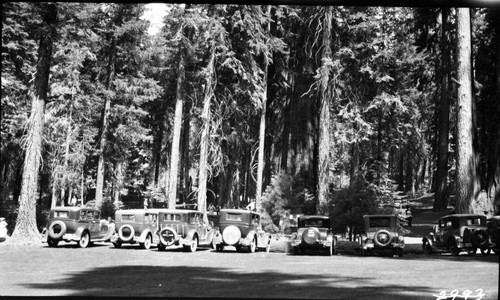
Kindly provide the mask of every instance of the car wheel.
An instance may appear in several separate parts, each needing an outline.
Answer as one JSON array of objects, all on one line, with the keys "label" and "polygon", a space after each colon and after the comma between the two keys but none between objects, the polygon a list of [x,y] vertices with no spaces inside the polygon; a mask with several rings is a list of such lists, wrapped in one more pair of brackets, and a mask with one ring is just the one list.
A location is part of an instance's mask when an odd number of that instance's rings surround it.
[{"label": "car wheel", "polygon": [[474,256],[477,250],[477,248],[469,248],[467,249],[466,250],[467,254],[470,256]]},{"label": "car wheel", "polygon": [[146,249],[146,250],[150,249],[152,241],[152,238],[150,234],[148,234],[145,239],[144,243],[140,243],[141,248]]},{"label": "car wheel", "polygon": [[164,251],[166,248],[167,247],[163,244],[159,243],[157,246],[158,250],[160,251]]},{"label": "car wheel", "polygon": [[329,256],[333,256],[334,252],[333,249],[333,245],[330,245],[327,249],[327,255]]},{"label": "car wheel", "polygon": [[194,235],[193,239],[191,240],[190,245],[186,246],[184,246],[185,251],[192,252],[196,252],[196,251],[198,244],[198,239],[197,235]]},{"label": "car wheel", "polygon": [[57,247],[57,246],[59,242],[59,240],[55,240],[49,237],[47,241],[50,248],[51,247]]},{"label": "car wheel", "polygon": [[270,240],[269,240],[266,246],[265,251],[267,253],[271,252],[270,251]]},{"label": "car wheel", "polygon": [[385,247],[389,245],[391,243],[392,237],[388,230],[382,229],[377,232],[374,237],[374,243],[379,246],[381,247]]},{"label": "car wheel", "polygon": [[481,254],[484,256],[488,256],[490,254],[491,250],[490,248],[480,248]]},{"label": "car wheel", "polygon": [[90,242],[90,236],[88,232],[86,231],[84,231],[78,243],[78,244],[80,248],[84,248],[88,247],[88,246]]},{"label": "car wheel", "polygon": [[423,248],[424,254],[429,255],[431,255],[433,251],[432,247],[428,241],[424,241],[423,244]]},{"label": "car wheel", "polygon": [[132,240],[135,234],[135,230],[134,229],[131,225],[127,224],[125,224],[119,228],[118,233],[121,240],[125,242],[128,242]]},{"label": "car wheel", "polygon": [[63,221],[57,220],[58,221],[54,221],[49,227],[48,232],[49,237],[50,237],[55,240],[59,239],[65,234],[67,229],[66,225]]},{"label": "car wheel", "polygon": [[448,249],[451,253],[451,255],[456,256],[458,256],[460,252],[460,250],[457,245],[456,241],[454,239],[450,239],[449,243],[448,244]]},{"label": "car wheel", "polygon": [[252,241],[249,247],[249,252],[251,253],[255,253],[256,249],[256,239],[255,236],[252,240]]},{"label": "car wheel", "polygon": [[116,242],[112,244],[114,245],[113,246],[116,248],[120,248],[122,244],[120,242]]}]

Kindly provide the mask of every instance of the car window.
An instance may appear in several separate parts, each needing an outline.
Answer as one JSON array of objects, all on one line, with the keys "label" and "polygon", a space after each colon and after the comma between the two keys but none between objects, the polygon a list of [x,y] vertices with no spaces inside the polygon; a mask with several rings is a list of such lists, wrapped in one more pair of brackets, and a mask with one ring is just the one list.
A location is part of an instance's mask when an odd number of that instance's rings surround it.
[{"label": "car window", "polygon": [[95,219],[99,219],[99,214],[101,213],[97,212],[94,212],[94,217]]},{"label": "car window", "polygon": [[179,214],[165,214],[163,220],[166,221],[181,221],[181,215]]},{"label": "car window", "polygon": [[468,218],[467,221],[467,225],[481,225],[481,219],[479,218]]},{"label": "car window", "polygon": [[122,221],[134,221],[135,219],[135,215],[133,214],[123,214],[121,218],[122,218]]},{"label": "car window", "polygon": [[87,211],[86,215],[86,219],[90,220],[93,219],[93,215],[94,215],[92,211]]},{"label": "car window", "polygon": [[148,222],[156,222],[157,218],[157,215],[156,214],[152,214],[146,213],[145,216],[145,221]]},{"label": "car window", "polygon": [[69,216],[69,212],[67,211],[55,211],[54,214],[55,217],[66,218],[70,217]]},{"label": "car window", "polygon": [[227,213],[226,218],[226,220],[235,221],[242,221],[243,219],[243,218],[242,214],[232,213]]},{"label": "car window", "polygon": [[377,217],[373,218],[370,218],[369,223],[370,227],[390,227],[391,225],[391,218],[389,217]]},{"label": "car window", "polygon": [[318,219],[308,219],[304,221],[304,226],[307,227],[321,227],[322,225],[322,221],[324,220]]}]

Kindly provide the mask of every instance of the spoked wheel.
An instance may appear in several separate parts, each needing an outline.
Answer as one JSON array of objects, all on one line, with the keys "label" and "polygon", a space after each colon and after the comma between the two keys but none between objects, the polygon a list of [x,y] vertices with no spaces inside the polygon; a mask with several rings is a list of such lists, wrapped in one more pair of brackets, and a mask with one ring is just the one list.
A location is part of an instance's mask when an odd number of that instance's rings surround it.
[{"label": "spoked wheel", "polygon": [[148,234],[144,242],[145,243],[140,243],[141,248],[146,249],[146,250],[150,249],[152,243],[152,239],[151,235]]},{"label": "spoked wheel", "polygon": [[490,254],[491,250],[490,248],[480,248],[481,254],[484,256],[488,256]]},{"label": "spoked wheel", "polygon": [[451,253],[451,255],[456,256],[458,256],[460,252],[460,251],[455,240],[450,240],[448,246],[448,248]]},{"label": "spoked wheel", "polygon": [[47,242],[50,248],[51,247],[57,247],[57,246],[59,242],[59,240],[55,240],[49,237],[47,241]]},{"label": "spoked wheel", "polygon": [[79,247],[84,248],[88,247],[88,246],[90,242],[90,236],[88,232],[86,231],[84,232],[83,232],[81,237],[78,243]]},{"label": "spoked wheel", "polygon": [[251,253],[255,253],[256,249],[256,243],[255,236],[252,240],[252,241],[249,247],[249,252]]},{"label": "spoked wheel", "polygon": [[190,252],[196,252],[196,251],[198,244],[198,237],[195,235],[192,240],[189,246],[184,246],[184,250]]}]

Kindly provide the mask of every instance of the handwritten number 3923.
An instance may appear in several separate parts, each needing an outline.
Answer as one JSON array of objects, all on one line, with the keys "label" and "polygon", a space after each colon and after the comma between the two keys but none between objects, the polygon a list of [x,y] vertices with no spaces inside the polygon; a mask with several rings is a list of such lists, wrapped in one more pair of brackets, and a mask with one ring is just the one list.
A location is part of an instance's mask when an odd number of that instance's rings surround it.
[{"label": "handwritten number 3923", "polygon": [[464,290],[461,295],[458,290],[454,290],[449,293],[451,294],[447,294],[446,290],[441,292],[437,295],[432,295],[436,297],[436,300],[440,300],[451,299],[451,300],[460,299],[469,300],[467,299],[474,300],[481,300],[485,295],[482,289],[477,289],[475,290],[476,294],[474,295],[473,296],[472,291],[468,290]]}]

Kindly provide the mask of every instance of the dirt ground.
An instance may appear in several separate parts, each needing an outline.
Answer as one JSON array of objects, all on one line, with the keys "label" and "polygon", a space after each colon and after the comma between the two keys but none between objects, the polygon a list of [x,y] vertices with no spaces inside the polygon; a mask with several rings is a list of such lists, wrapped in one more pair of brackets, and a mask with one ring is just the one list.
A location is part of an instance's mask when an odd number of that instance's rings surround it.
[{"label": "dirt ground", "polygon": [[134,297],[141,296],[232,298],[318,298],[343,299],[437,299],[433,295],[445,292],[483,289],[486,299],[498,299],[498,256],[481,257],[440,255],[430,256],[408,253],[400,258],[393,258],[390,253],[368,257],[346,254],[341,254],[331,257],[312,252],[299,256],[276,252],[238,253],[229,248],[221,253],[210,250],[200,249],[195,253],[185,253],[178,249],[170,249],[162,253],[156,249],[142,250],[135,246],[124,246],[119,249],[103,243],[82,250],[72,244],[64,244],[58,248],[40,247],[26,248],[0,245],[0,296],[123,296]]},{"label": "dirt ground", "polygon": [[79,249],[75,243],[62,243],[56,249],[45,246],[23,247],[0,243],[0,296],[70,296],[103,297],[117,296],[136,297],[160,296],[165,297],[250,298],[399,299],[437,299],[442,292],[448,295],[455,290],[460,294],[471,290],[470,299],[499,299],[499,255],[483,256],[479,253],[472,257],[465,254],[455,257],[448,254],[425,256],[421,249],[421,236],[427,234],[438,217],[449,212],[434,213],[422,201],[414,207],[414,225],[409,229],[413,232],[405,238],[406,246],[403,257],[395,258],[389,253],[380,253],[374,256],[359,256],[356,251],[356,242],[341,241],[338,248],[340,253],[332,257],[313,252],[298,256],[286,253],[286,238],[273,239],[270,253],[258,252],[253,254],[236,252],[230,247],[221,252],[202,248],[194,253],[186,253],[179,249],[169,249],[161,253],[154,247],[149,250],[142,250],[136,245],[125,245],[118,250],[109,243],[98,243],[86,249]]}]

